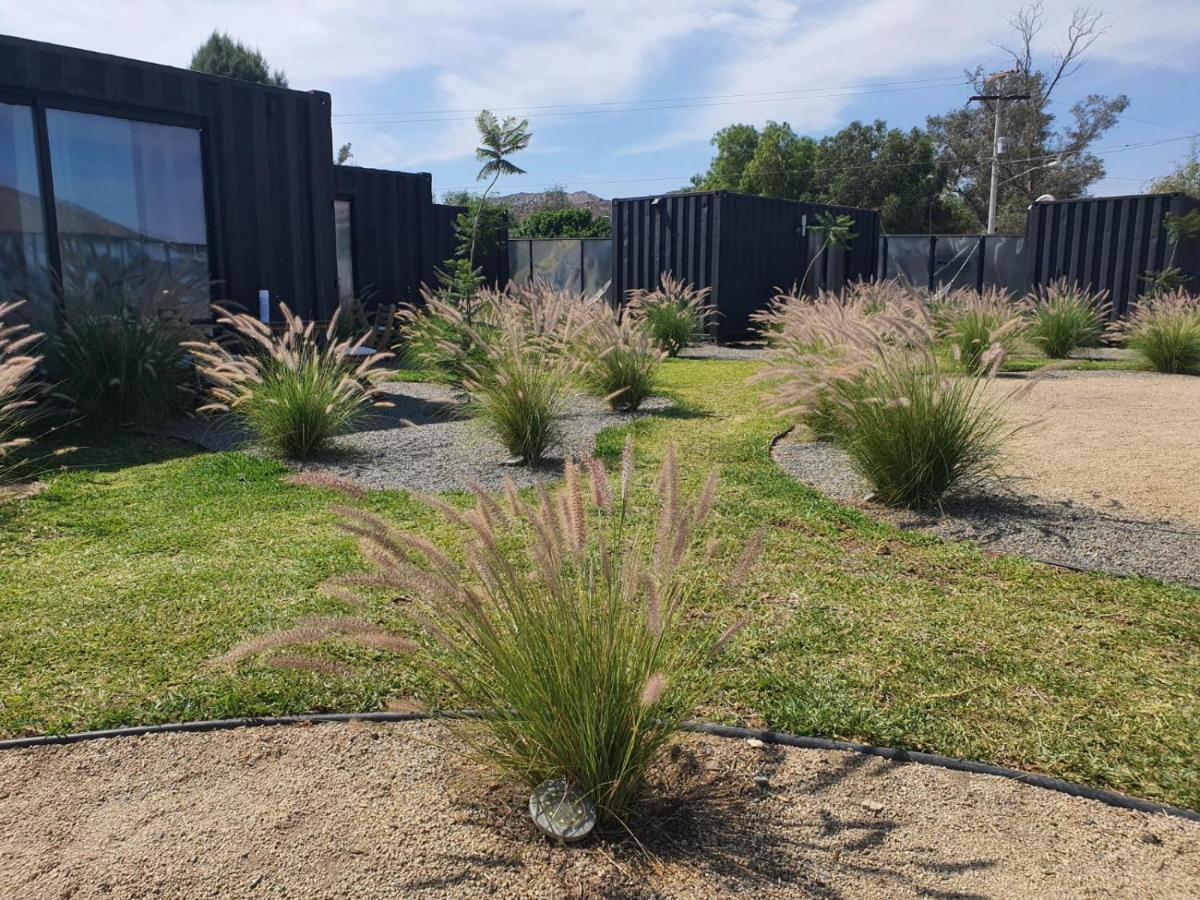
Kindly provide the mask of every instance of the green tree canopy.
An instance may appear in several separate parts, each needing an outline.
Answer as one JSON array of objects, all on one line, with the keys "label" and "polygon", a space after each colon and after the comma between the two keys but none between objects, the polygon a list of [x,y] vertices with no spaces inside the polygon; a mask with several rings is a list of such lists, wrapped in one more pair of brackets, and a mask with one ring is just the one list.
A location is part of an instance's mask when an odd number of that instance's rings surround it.
[{"label": "green tree canopy", "polygon": [[531,238],[569,238],[608,237],[612,235],[611,219],[596,216],[591,210],[584,208],[558,208],[539,210],[529,214],[516,224],[512,231],[513,236]]},{"label": "green tree canopy", "polygon": [[[1104,162],[1088,149],[1114,125],[1129,103],[1127,96],[1088,95],[1067,107],[1057,99],[1058,89],[1082,65],[1086,52],[1104,32],[1100,15],[1083,8],[1075,10],[1064,46],[1041,68],[1032,50],[1042,26],[1041,3],[1022,8],[1010,21],[1017,38],[1013,48],[1002,48],[1010,55],[1010,70],[989,76],[980,68],[969,74],[977,94],[1032,94],[1031,100],[1002,103],[1001,133],[1006,142],[998,164],[997,231],[1023,232],[1029,203],[1045,193],[1061,199],[1081,196],[1105,174]],[[962,199],[981,227],[986,224],[993,151],[995,105],[987,101],[927,119],[927,127],[937,146],[940,161],[950,174],[950,189]],[[1068,118],[1060,125],[1054,106],[1067,108]]]},{"label": "green tree canopy", "polygon": [[249,47],[234,39],[226,33],[214,30],[208,39],[194,52],[190,65],[191,70],[200,72],[282,87],[288,87],[287,77],[283,70],[271,71],[264,56],[258,49]]},{"label": "green tree canopy", "polygon": [[878,209],[888,232],[957,232],[974,228],[973,220],[954,197],[946,194],[947,173],[938,163],[933,142],[923,131],[889,129],[882,120],[867,125],[857,121],[819,142],[796,134],[788,123],[768,122],[761,132],[751,125],[737,123],[716,133],[711,143],[718,149],[707,172],[692,179],[692,187],[703,190],[721,189],[788,199]]},{"label": "green tree canopy", "polygon": [[1182,192],[1196,198],[1200,198],[1200,144],[1193,140],[1185,157],[1174,164],[1174,168],[1170,173],[1154,180],[1147,186],[1152,193],[1165,193]]}]

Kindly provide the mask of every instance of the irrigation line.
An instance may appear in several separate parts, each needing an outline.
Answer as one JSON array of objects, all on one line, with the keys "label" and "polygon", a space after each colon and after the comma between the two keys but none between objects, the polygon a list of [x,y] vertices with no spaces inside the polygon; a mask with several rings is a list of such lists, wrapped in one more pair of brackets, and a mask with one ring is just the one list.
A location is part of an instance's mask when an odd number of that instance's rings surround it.
[{"label": "irrigation line", "polygon": [[[765,744],[826,751],[852,752],[898,762],[930,765],[962,772],[1000,777],[1032,786],[1121,808],[1153,814],[1160,814],[1200,822],[1200,812],[1142,799],[1117,792],[1080,785],[1054,778],[981,762],[920,752],[763,730],[689,721],[682,725],[683,731],[728,739],[759,740]],[[243,728],[359,722],[393,723],[476,716],[472,710],[437,714],[380,712],[315,714],[211,720],[118,728],[76,733],[44,735],[0,741],[0,751],[67,745],[94,740],[162,734],[210,732]]]}]

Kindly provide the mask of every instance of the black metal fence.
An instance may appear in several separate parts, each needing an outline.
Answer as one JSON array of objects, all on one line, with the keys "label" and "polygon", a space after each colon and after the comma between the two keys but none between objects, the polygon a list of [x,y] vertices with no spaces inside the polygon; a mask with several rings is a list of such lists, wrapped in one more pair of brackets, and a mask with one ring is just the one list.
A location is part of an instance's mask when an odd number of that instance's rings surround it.
[{"label": "black metal fence", "polygon": [[1034,203],[1030,209],[1026,230],[1029,252],[1028,272],[1031,285],[1042,285],[1063,277],[1094,290],[1108,290],[1115,317],[1127,314],[1132,301],[1147,289],[1146,276],[1172,266],[1178,267],[1193,290],[1200,286],[1200,241],[1193,240],[1174,247],[1164,226],[1167,215],[1182,215],[1200,208],[1200,200],[1179,193],[1070,200]]},{"label": "black metal fence", "polygon": [[[740,338],[752,332],[752,315],[765,307],[780,289],[786,290],[795,285],[836,289],[851,280],[870,278],[876,273],[880,222],[878,212],[715,191],[679,193],[613,200],[613,292],[617,298],[636,288],[654,288],[663,273],[670,272],[696,286],[711,289],[712,302],[718,313],[713,336],[723,340]],[[812,228],[822,214],[850,215],[854,237],[849,246],[819,251],[823,242]]]}]

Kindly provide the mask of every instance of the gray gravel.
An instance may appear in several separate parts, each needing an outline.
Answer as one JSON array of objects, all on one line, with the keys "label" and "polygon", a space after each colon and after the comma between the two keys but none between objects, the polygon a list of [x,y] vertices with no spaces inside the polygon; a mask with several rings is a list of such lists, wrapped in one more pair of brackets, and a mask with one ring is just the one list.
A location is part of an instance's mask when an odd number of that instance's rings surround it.
[{"label": "gray gravel", "polygon": [[969,540],[986,548],[1020,555],[1057,566],[1123,575],[1139,575],[1200,588],[1200,529],[1185,524],[1115,515],[1077,504],[1019,492],[1012,484],[998,484],[988,491],[976,490],[968,495],[948,498],[940,514],[890,509],[866,500],[870,487],[852,468],[844,452],[828,442],[803,440],[789,436],[776,444],[773,457],[786,472],[837,501],[853,505],[907,529],[927,532],[948,540]]},{"label": "gray gravel", "polygon": [[686,348],[679,353],[680,358],[711,360],[728,360],[761,359],[765,351],[761,345],[748,344],[724,345],[707,343]]},{"label": "gray gravel", "polygon": [[[460,412],[461,395],[447,385],[413,382],[384,382],[379,387],[392,407],[375,410],[355,431],[337,439],[335,451],[326,458],[292,464],[299,470],[331,472],[370,489],[395,489],[431,492],[466,489],[475,482],[492,491],[501,489],[506,476],[522,487],[560,478],[564,457],[584,458],[594,451],[596,435],[606,427],[620,425],[668,408],[672,402],[665,398],[649,398],[636,413],[615,413],[601,400],[582,394],[574,395],[561,424],[562,444],[535,468],[505,464],[509,454],[476,423],[463,418]],[[168,436],[188,440],[215,451],[251,448],[251,436],[227,420],[188,419],[175,423],[167,432]]]}]

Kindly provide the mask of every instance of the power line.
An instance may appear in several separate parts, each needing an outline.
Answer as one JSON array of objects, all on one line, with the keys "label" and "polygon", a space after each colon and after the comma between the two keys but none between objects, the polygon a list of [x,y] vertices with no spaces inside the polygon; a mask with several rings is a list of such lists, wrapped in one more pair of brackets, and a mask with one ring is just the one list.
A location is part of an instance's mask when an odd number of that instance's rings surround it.
[{"label": "power line", "polygon": [[[1177,137],[1154,141],[1130,143],[1104,148],[1063,151],[1018,159],[1014,158],[1004,160],[1009,164],[1027,164],[1085,154],[1108,155],[1196,138],[1200,138],[1200,131]],[[541,185],[527,184],[507,185],[514,188],[530,188],[537,187],[543,189],[560,185],[591,185],[672,181],[678,182],[687,180],[692,175],[674,175],[624,179],[582,180],[561,179]],[[817,166],[798,169],[779,170],[757,173],[765,175],[805,174],[819,172],[834,172],[881,168],[906,168],[927,166],[927,162],[889,163],[872,162],[864,164],[831,167],[827,166]],[[990,162],[991,156],[970,161],[980,164]],[[471,191],[471,187],[445,189],[451,191]]]},{"label": "power line", "polygon": [[[535,119],[586,116],[608,114],[624,114],[641,112],[737,106],[758,103],[776,103],[797,102],[842,97],[851,97],[875,94],[890,94],[961,86],[970,83],[961,80],[942,84],[860,91],[853,90],[791,97],[766,97],[758,99],[734,100],[712,102],[633,107],[614,109],[609,108],[556,112],[532,113],[524,118]],[[360,125],[404,125],[469,121],[475,118],[468,116],[401,119],[381,119],[337,122],[338,127]]]},{"label": "power line", "polygon": [[[909,85],[930,85],[935,82],[946,82],[932,86],[953,86],[966,83],[961,75],[945,75],[931,78],[883,82],[872,82],[838,86],[825,86],[819,89],[805,88],[725,94],[701,95],[686,97],[656,98],[644,98],[633,100],[617,100],[533,106],[489,107],[493,112],[564,110],[575,110],[600,107],[629,106],[636,104],[682,103],[757,97],[776,97],[788,94],[811,94],[821,91],[835,91],[879,87],[889,87]],[[470,107],[455,109],[407,110],[389,112],[336,113],[331,117],[336,119],[378,116],[397,117],[434,115],[474,114],[479,111]]]}]

